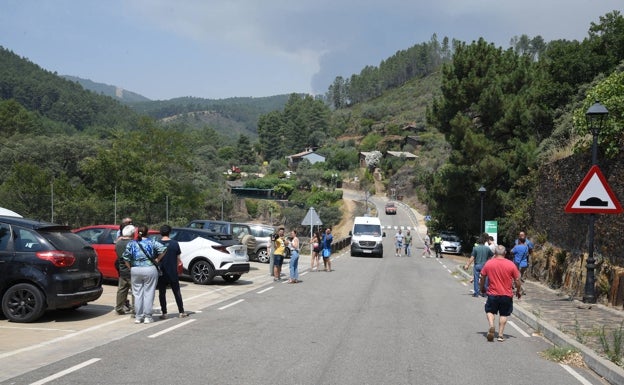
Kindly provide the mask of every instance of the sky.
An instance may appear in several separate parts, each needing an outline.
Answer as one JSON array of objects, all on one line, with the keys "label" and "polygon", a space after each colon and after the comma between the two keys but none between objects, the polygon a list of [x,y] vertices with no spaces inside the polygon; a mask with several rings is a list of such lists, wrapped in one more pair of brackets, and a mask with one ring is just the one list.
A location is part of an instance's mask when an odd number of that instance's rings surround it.
[{"label": "sky", "polygon": [[337,76],[349,77],[360,72],[367,65],[378,66],[381,61],[416,44],[427,42],[436,34],[440,43],[444,37],[469,43],[480,38],[506,49],[512,37],[525,34],[530,37],[541,36],[547,41],[562,39],[581,40],[587,37],[591,22],[599,23],[601,15],[624,8],[623,0],[427,0],[105,0],[0,0],[0,45],[44,68],[60,75],[70,75],[124,88],[154,100],[162,100],[187,96],[215,99],[234,97],[259,97],[293,93],[324,94]]}]

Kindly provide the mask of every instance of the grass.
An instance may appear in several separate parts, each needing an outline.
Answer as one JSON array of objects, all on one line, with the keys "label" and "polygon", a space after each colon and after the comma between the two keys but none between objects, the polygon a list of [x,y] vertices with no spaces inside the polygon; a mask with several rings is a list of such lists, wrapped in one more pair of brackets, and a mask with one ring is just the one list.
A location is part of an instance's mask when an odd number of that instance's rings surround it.
[{"label": "grass", "polygon": [[605,326],[602,326],[599,335],[600,341],[602,345],[605,354],[609,360],[618,365],[622,365],[622,345],[624,334],[624,320],[620,324],[619,328],[612,331],[612,336],[613,344],[611,345],[608,340],[606,335]]},{"label": "grass", "polygon": [[568,347],[560,347],[554,346],[539,354],[548,360],[563,364],[581,367],[585,366],[582,356],[578,350],[574,348]]}]

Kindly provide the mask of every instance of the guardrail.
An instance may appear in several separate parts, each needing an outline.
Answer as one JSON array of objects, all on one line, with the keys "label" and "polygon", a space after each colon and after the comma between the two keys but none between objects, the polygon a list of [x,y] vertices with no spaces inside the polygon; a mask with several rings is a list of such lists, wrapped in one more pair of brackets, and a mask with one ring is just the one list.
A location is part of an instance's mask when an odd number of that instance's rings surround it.
[{"label": "guardrail", "polygon": [[336,252],[350,246],[351,242],[351,236],[350,236],[336,240],[332,243],[331,249],[332,253]]}]

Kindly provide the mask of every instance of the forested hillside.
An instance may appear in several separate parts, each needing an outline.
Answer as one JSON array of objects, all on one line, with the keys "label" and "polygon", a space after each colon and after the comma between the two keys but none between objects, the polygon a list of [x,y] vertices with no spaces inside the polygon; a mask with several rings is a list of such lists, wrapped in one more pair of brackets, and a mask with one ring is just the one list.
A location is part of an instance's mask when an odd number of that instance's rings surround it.
[{"label": "forested hillside", "polygon": [[[408,199],[416,195],[434,218],[432,229],[453,227],[467,239],[478,231],[479,186],[486,187],[486,218],[500,219],[499,233],[510,237],[519,228],[531,228],[532,195],[535,185],[534,171],[546,161],[588,148],[583,113],[591,99],[599,98],[611,112],[610,126],[599,140],[612,152],[620,142],[622,125],[621,78],[611,76],[624,57],[624,23],[619,12],[612,12],[591,25],[584,41],[545,41],[540,37],[517,36],[511,49],[501,49],[481,39],[470,44],[446,39],[439,45],[435,36],[428,42],[408,48],[346,80],[338,77],[324,98],[293,94],[262,98],[234,98],[215,101],[189,97],[134,105],[138,113],[110,98],[83,89],[77,84],[63,79],[6,50],[1,50],[0,85],[0,123],[5,134],[0,141],[0,204],[27,215],[77,225],[115,221],[116,217],[130,213],[140,222],[158,224],[168,220],[177,225],[196,217],[219,217],[222,207],[226,216],[233,214],[233,200],[225,191],[224,178],[241,178],[241,174],[223,175],[232,165],[248,174],[269,174],[268,178],[245,181],[251,185],[276,188],[303,212],[311,205],[330,208],[337,196],[330,191],[338,178],[349,179],[358,176],[366,189],[372,175],[358,171],[358,151],[405,150],[420,156],[415,164],[401,159],[383,159],[375,166],[382,169],[383,183],[401,191]],[[285,157],[311,147],[327,158],[325,163],[312,166],[304,162],[297,170],[297,178],[285,182],[282,172],[287,168]],[[222,136],[207,116],[237,123],[227,127],[231,137]],[[260,215],[279,208],[248,204],[249,215]],[[292,211],[281,218],[294,218],[301,213]]]},{"label": "forested hillside", "polygon": [[116,86],[99,83],[90,80],[68,75],[61,76],[62,77],[73,82],[80,84],[84,89],[89,90],[101,95],[107,96],[126,104],[149,101],[149,99],[143,96]]}]

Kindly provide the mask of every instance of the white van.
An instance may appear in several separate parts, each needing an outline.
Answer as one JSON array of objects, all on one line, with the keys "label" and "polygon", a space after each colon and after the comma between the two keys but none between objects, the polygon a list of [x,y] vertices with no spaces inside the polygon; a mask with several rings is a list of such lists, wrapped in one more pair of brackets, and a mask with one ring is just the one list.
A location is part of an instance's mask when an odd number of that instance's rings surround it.
[{"label": "white van", "polygon": [[383,239],[386,235],[382,230],[380,221],[378,217],[355,217],[353,228],[349,233],[351,237],[351,256],[360,255],[371,255],[383,258],[383,247],[382,243]]}]

